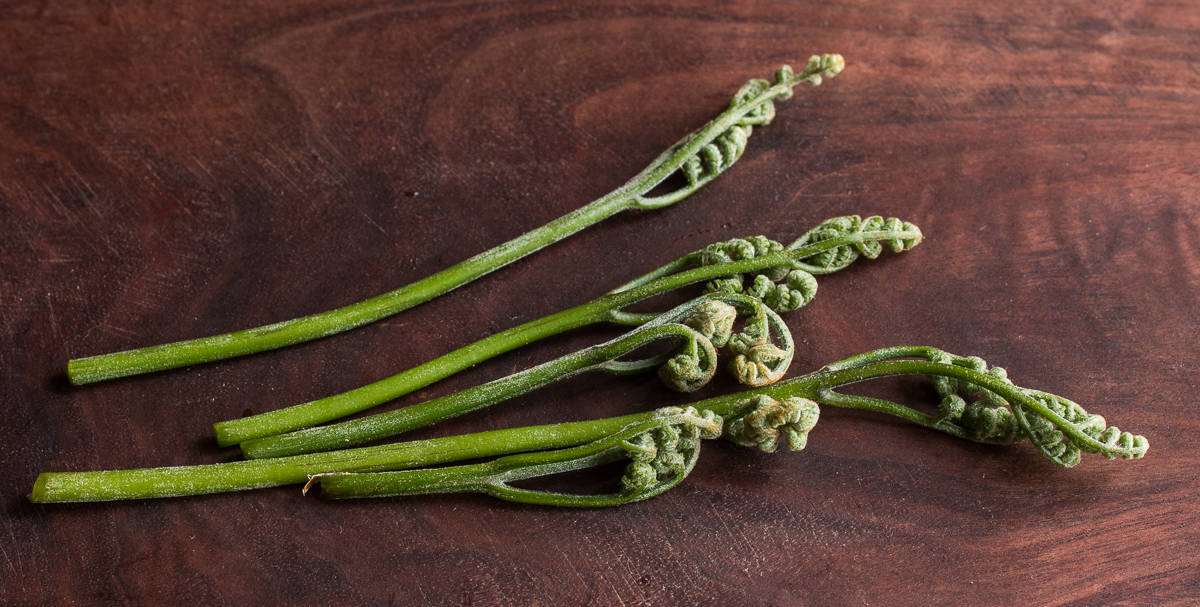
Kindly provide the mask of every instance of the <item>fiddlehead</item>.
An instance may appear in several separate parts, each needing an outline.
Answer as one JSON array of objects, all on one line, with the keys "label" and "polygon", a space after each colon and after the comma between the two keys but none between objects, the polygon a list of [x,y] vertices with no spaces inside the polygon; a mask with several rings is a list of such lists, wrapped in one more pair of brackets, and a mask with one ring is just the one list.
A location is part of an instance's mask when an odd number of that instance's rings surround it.
[{"label": "fiddlehead", "polygon": [[733,329],[737,316],[737,310],[734,306],[716,299],[706,298],[696,307],[694,312],[683,320],[683,324],[687,325],[706,337],[715,347],[725,347],[732,335]]},{"label": "fiddlehead", "polygon": [[[460,492],[477,492],[514,502],[573,507],[595,507],[612,506],[643,500],[660,494],[679,484],[692,470],[699,456],[701,440],[721,436],[723,419],[710,411],[698,411],[694,408],[666,407],[655,411],[649,420],[632,424],[617,432],[577,447],[511,455],[484,463],[440,468],[371,473],[340,473],[315,476],[311,482],[320,483],[323,497],[338,499]],[[597,466],[622,459],[629,460],[620,479],[620,491],[608,494],[582,495],[520,488],[511,483]]]},{"label": "fiddlehead", "polygon": [[778,447],[780,435],[783,435],[789,450],[796,451],[803,450],[807,443],[807,435],[815,426],[819,418],[819,405],[814,401],[799,397],[786,398],[781,402],[766,395],[759,395],[745,402],[742,414],[726,418],[724,437],[739,445],[758,448],[765,452],[774,452]]},{"label": "fiddlehead", "polygon": [[867,352],[827,366],[822,372],[829,378],[848,373],[852,378],[847,383],[875,376],[903,374],[908,362],[903,358],[915,357],[931,363],[921,366],[941,398],[936,417],[931,417],[890,401],[836,393],[829,387],[817,392],[822,403],[891,413],[960,437],[983,442],[1009,444],[1028,438],[1042,455],[1058,465],[1071,467],[1079,463],[1082,452],[1099,453],[1108,458],[1140,459],[1148,451],[1148,442],[1144,437],[1107,426],[1103,416],[1089,414],[1081,405],[1060,396],[1014,385],[1002,367],[989,367],[984,360],[976,356],[964,357],[929,347],[899,347]]},{"label": "fiddlehead", "polygon": [[713,142],[706,145],[696,154],[685,160],[681,168],[689,186],[694,187],[700,184],[704,180],[710,180],[734,164],[741,156],[745,149],[752,131],[751,126],[734,125]]},{"label": "fiddlehead", "polygon": [[[915,247],[921,240],[920,230],[914,224],[895,218],[884,218],[880,216],[870,216],[865,219],[856,214],[827,219],[789,245],[790,250],[836,238],[859,236],[865,237],[855,242],[826,250],[804,259],[797,263],[798,268],[817,274],[829,273],[843,269],[862,256],[873,260],[880,255],[885,244],[894,252],[899,253]],[[869,233],[877,235],[868,238]],[[889,238],[888,234],[895,235]]]},{"label": "fiddlehead", "polygon": [[[707,293],[743,293],[762,301],[772,309],[781,313],[795,310],[811,302],[817,292],[817,281],[810,273],[784,265],[764,269],[761,273],[755,274],[748,279],[739,274],[713,280],[704,285]],[[697,252],[696,256],[699,264],[703,266],[758,258],[783,251],[785,247],[780,243],[762,236],[751,236],[712,244]]]},{"label": "fiddlehead", "polygon": [[[81,384],[209,362],[264,351],[322,338],[376,321],[423,303],[618,213],[632,209],[652,210],[672,205],[694,193],[732,165],[741,156],[754,125],[769,123],[774,115],[774,100],[791,97],[793,88],[804,81],[814,86],[842,71],[844,63],[840,55],[813,56],[799,75],[786,66],[777,71],[774,84],[755,79],[740,89],[726,110],[700,129],[682,138],[626,183],[594,201],[540,227],[416,282],[368,299],[323,312],[250,329],[157,346],[69,360],[66,373],[73,384]],[[268,435],[271,430],[284,431],[328,421],[329,419],[287,419],[286,427],[255,429],[251,438]],[[672,192],[657,197],[648,194],[675,173],[682,173],[688,183]],[[259,418],[247,424],[280,423],[275,418]]]},{"label": "fiddlehead", "polygon": [[658,376],[664,385],[678,392],[692,392],[706,385],[715,374],[717,363],[717,354],[711,343],[702,337],[687,342],[681,351],[670,357],[658,370]]},{"label": "fiddlehead", "polygon": [[[787,247],[764,236],[753,236],[714,243],[672,261],[610,291],[607,297],[616,298],[634,296],[645,297],[696,282],[704,282],[706,294],[744,294],[757,298],[779,313],[795,310],[810,302],[816,295],[818,285],[814,274],[827,274],[840,270],[862,255],[871,258],[879,256],[885,243],[898,252],[915,247],[921,240],[921,232],[915,225],[894,218],[886,220],[877,216],[863,220],[856,215],[826,220]],[[621,308],[626,304],[619,304],[607,312],[607,319],[620,324],[637,325],[654,318],[653,314],[625,312]]]},{"label": "fiddlehead", "polygon": [[780,312],[793,311],[811,302],[817,292],[818,284],[815,276],[803,270],[794,269],[787,272],[782,282],[777,283],[771,281],[768,275],[762,274],[756,275],[752,283],[746,290],[746,294],[760,300],[773,310]]},{"label": "fiddlehead", "polygon": [[615,374],[628,374],[637,373],[658,366],[658,376],[664,385],[678,392],[690,392],[701,388],[710,381],[716,372],[718,357],[716,347],[723,346],[728,341],[736,315],[736,308],[716,300],[693,300],[660,315],[641,326],[642,330],[658,327],[666,328],[674,326],[677,332],[687,333],[677,349],[670,354],[632,361],[610,360],[596,368]]},{"label": "fiddlehead", "polygon": [[786,248],[779,242],[760,236],[731,240],[712,244],[693,254],[697,264],[704,266],[730,263],[773,255],[785,250],[793,250],[837,238],[848,242],[799,259],[793,259],[750,275],[734,274],[709,281],[705,286],[706,293],[744,293],[760,300],[777,312],[789,312],[808,304],[816,295],[818,284],[814,274],[827,274],[843,269],[861,257],[875,259],[881,254],[885,244],[895,252],[903,252],[916,246],[921,240],[920,230],[914,224],[897,219],[872,216],[863,219],[858,214],[827,219],[803,235]]},{"label": "fiddlehead", "polygon": [[[781,379],[790,365],[795,347],[789,330],[782,318],[759,300],[745,295],[725,294],[712,294],[684,304],[656,318],[652,323],[679,323],[696,331],[698,345],[725,346],[733,356],[728,367],[741,384],[753,386],[767,385]],[[669,388],[684,392],[692,391],[706,384],[712,377],[715,359],[707,349],[697,350],[696,344],[685,342],[675,354],[638,361],[610,363],[618,366],[622,372],[632,372],[666,361],[659,369],[659,377]],[[750,315],[740,333],[732,333],[738,312]]]},{"label": "fiddlehead", "polygon": [[[769,124],[775,116],[774,100],[791,98],[795,85],[805,82],[817,87],[826,78],[836,76],[844,67],[844,61],[840,55],[811,56],[802,74],[795,74],[790,66],[785,65],[776,71],[774,83],[761,79],[751,79],[734,95],[727,110],[711,123],[681,140],[651,166],[655,168],[662,163],[671,163],[686,180],[686,185],[673,192],[652,197],[639,195],[634,201],[642,208],[658,208],[671,204],[708,183],[733,165],[742,155],[755,126]],[[677,154],[686,154],[681,159]]]},{"label": "fiddlehead", "polygon": [[666,424],[641,433],[623,443],[625,454],[630,460],[621,479],[622,493],[640,499],[662,492],[659,488],[664,483],[676,484],[691,471],[699,455],[700,439],[712,439],[721,436],[723,419],[710,411],[700,412],[693,408],[668,407],[660,410],[656,413],[665,416],[686,416],[688,423]]},{"label": "fiddlehead", "polygon": [[[740,158],[753,131],[753,126],[769,124],[775,116],[774,98],[785,99],[792,97],[792,87],[804,80],[815,86],[821,84],[823,77],[833,77],[844,69],[844,61],[840,55],[811,56],[801,77],[797,78],[790,66],[785,65],[776,71],[774,83],[761,79],[751,79],[735,94],[730,103],[730,109],[749,108],[737,121],[711,143],[701,148],[699,152],[687,158],[681,165],[681,169],[691,187],[716,176],[729,167]],[[773,88],[778,92],[770,94]]]},{"label": "fiddlehead", "polygon": [[1043,455],[1065,467],[1072,467],[1080,461],[1082,451],[1102,454],[1107,458],[1137,459],[1143,457],[1148,449],[1148,441],[1142,436],[1120,431],[1116,426],[1106,426],[1106,420],[1100,415],[1090,414],[1080,405],[1063,397],[1034,390],[1024,390],[1029,397],[1056,414],[1072,426],[1096,442],[1074,440],[1062,431],[1057,423],[1020,404],[1012,408],[1016,419],[1035,446]]},{"label": "fiddlehead", "polygon": [[[730,337],[727,348],[734,356],[730,363],[730,368],[740,383],[755,387],[768,385],[781,379],[790,365],[795,348],[789,329],[777,313],[757,299],[743,296],[739,299],[752,313],[742,331]],[[774,343],[777,338],[780,344]]]},{"label": "fiddlehead", "polygon": [[[930,379],[941,400],[938,411],[939,423],[955,423],[969,431],[976,440],[1009,443],[1019,439],[1020,428],[1008,403],[994,393],[971,383],[944,376],[931,375]],[[959,357],[938,350],[928,356],[932,362],[951,365],[956,364],[973,370],[979,373],[985,373],[1008,383],[1006,371],[1001,367],[995,367],[989,370],[985,361],[977,356]]]},{"label": "fiddlehead", "polygon": [[[782,251],[785,247],[779,242],[760,235],[743,238],[737,238],[708,245],[696,253],[699,265],[713,265],[757,258]],[[781,280],[786,274],[787,268],[783,266],[762,270],[772,281]]]},{"label": "fiddlehead", "polygon": [[[868,352],[834,362],[815,372],[748,393],[727,395],[693,403],[691,407],[664,409],[613,418],[497,430],[297,457],[177,467],[46,473],[39,476],[29,497],[36,503],[156,498],[251,489],[312,481],[321,482],[328,497],[360,497],[441,492],[481,492],[514,501],[549,505],[587,507],[616,505],[650,497],[677,485],[696,463],[699,439],[718,436],[725,415],[725,430],[733,441],[767,450],[778,448],[781,438],[792,449],[802,448],[821,411],[813,403],[884,413],[961,438],[991,443],[1005,442],[978,438],[1017,435],[1010,442],[1031,436],[1040,450],[1059,465],[1073,465],[1082,451],[1129,459],[1143,458],[1149,448],[1145,438],[1115,429],[1069,400],[1037,390],[1017,387],[977,357],[960,357],[924,346],[901,346]],[[837,387],[877,378],[903,375],[928,376],[945,397],[936,417],[888,400],[836,393]],[[599,495],[574,495],[519,489],[508,482],[626,460],[619,492]],[[965,419],[968,409],[962,393],[991,393],[989,411],[1000,405],[1030,430],[981,429]],[[481,464],[439,468],[427,467],[482,457],[500,458]],[[368,470],[416,469],[395,472],[361,473]]]}]

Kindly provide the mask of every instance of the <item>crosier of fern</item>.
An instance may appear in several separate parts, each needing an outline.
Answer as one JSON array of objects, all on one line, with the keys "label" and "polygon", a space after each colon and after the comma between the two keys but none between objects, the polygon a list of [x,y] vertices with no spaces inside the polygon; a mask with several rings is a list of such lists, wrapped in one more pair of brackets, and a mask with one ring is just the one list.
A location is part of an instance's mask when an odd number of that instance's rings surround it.
[{"label": "crosier of fern", "polygon": [[[353,449],[207,465],[126,470],[42,473],[29,498],[36,502],[104,501],[179,496],[234,491],[289,484],[319,483],[325,496],[340,498],[446,492],[480,492],[515,501],[564,506],[602,506],[644,499],[678,484],[695,463],[700,449],[691,440],[716,434],[712,425],[720,417],[725,437],[736,443],[774,452],[781,444],[792,450],[804,449],[824,405],[885,413],[966,440],[1007,446],[1027,439],[1053,463],[1066,467],[1077,465],[1080,452],[1098,453],[1108,458],[1139,459],[1149,448],[1145,437],[1123,432],[1063,397],[1015,385],[1004,374],[975,357],[960,357],[929,346],[902,346],[872,351],[835,362],[813,373],[737,393],[695,402],[688,406],[601,419],[498,430]],[[515,481],[622,460],[629,459],[618,493],[599,496],[578,496],[548,492],[530,492],[510,486]],[[940,400],[936,414],[925,413],[894,401],[840,393],[837,388],[868,380],[899,375],[930,377]],[[476,464],[442,467],[435,466],[481,458],[496,458]]]},{"label": "crosier of fern", "polygon": [[[799,74],[786,65],[777,70],[774,82],[752,79],[737,92],[728,109],[700,129],[681,139],[625,184],[589,204],[507,242],[416,282],[365,300],[325,312],[225,334],[70,360],[66,371],[71,382],[77,385],[221,360],[314,340],[365,325],[425,302],[627,209],[653,210],[672,205],[705,186],[735,163],[743,152],[754,126],[770,124],[775,112],[774,100],[790,98],[796,85],[806,82],[815,86],[843,70],[844,62],[840,55],[813,56]],[[651,197],[654,188],[677,172],[682,174],[686,183],[674,191]]]},{"label": "crosier of fern", "polygon": [[[722,418],[710,411],[701,412],[692,407],[665,407],[652,412],[645,420],[631,423],[616,432],[580,446],[504,456],[485,463],[458,466],[375,473],[333,473],[314,476],[305,487],[305,493],[311,484],[320,482],[323,497],[337,498],[471,492],[488,494],[506,501],[552,506],[595,507],[615,506],[654,497],[678,485],[691,472],[699,457],[701,439],[720,437],[722,430]],[[629,460],[620,478],[618,491],[602,494],[575,494],[520,488],[510,483],[603,465],[622,460]]]},{"label": "crosier of fern", "polygon": [[[963,357],[930,347],[906,346],[878,350],[839,361],[826,367],[826,372],[836,377],[867,371],[871,373],[894,366],[934,363],[939,371],[930,374],[933,385],[941,399],[936,416],[926,415],[888,401],[838,393],[829,388],[821,389],[820,400],[828,404],[886,412],[973,441],[1000,444],[1010,444],[1028,439],[1043,456],[1061,466],[1070,468],[1079,463],[1082,452],[1097,453],[1109,458],[1139,459],[1145,455],[1149,445],[1145,438],[1108,425],[1102,416],[1089,413],[1076,403],[1060,396],[1013,385],[1003,367],[989,367],[984,360],[976,356]],[[945,372],[946,367],[953,369],[954,373]]]},{"label": "crosier of fern", "polygon": [[[693,392],[709,382],[717,368],[717,348],[726,347],[732,355],[728,369],[741,383],[750,386],[769,385],[784,375],[793,357],[794,343],[787,327],[779,315],[757,299],[739,294],[712,294],[689,301],[615,339],[463,391],[391,411],[338,423],[247,441],[240,446],[247,458],[279,457],[355,446],[418,428],[498,403],[590,369],[617,374],[632,374],[657,368],[660,380],[675,391]],[[618,358],[664,337],[681,342],[673,353],[640,360],[626,361]],[[749,315],[742,331],[734,333],[734,324],[739,311]]]},{"label": "crosier of fern", "polygon": [[[1081,452],[1099,453],[1108,458],[1140,459],[1149,450],[1146,438],[1108,426],[1102,417],[1063,397],[1014,385],[1000,366],[989,369],[980,357],[961,357],[931,347],[899,347],[873,351],[836,362],[813,374],[765,388],[752,395],[739,395],[698,402],[681,410],[689,413],[688,436],[709,438],[718,435],[702,424],[723,418],[723,436],[735,443],[773,453],[781,443],[794,452],[804,449],[820,415],[820,404],[889,413],[967,440],[1008,445],[1028,438],[1048,460],[1066,468],[1079,464]],[[655,443],[637,432],[655,419],[668,417],[681,409],[669,408],[647,414],[616,432],[583,446],[503,457],[480,464],[383,472],[350,472],[316,475],[306,487],[319,482],[324,497],[336,499],[464,492],[484,493],[508,501],[570,507],[610,506],[652,497],[681,482],[680,471],[693,469],[700,447],[689,443],[685,458],[666,450],[675,465],[638,469],[644,459],[658,454],[653,450],[644,456],[638,447]],[[560,472],[552,467],[538,468],[537,462],[572,461],[563,471],[588,467],[578,454],[587,453],[599,463],[629,458],[618,494],[587,496],[514,488],[508,482]],[[881,376],[928,374],[942,399],[935,417],[889,400],[841,394],[833,388]],[[642,438],[636,445],[628,436]]]},{"label": "crosier of fern", "polygon": [[[761,236],[716,243],[668,263],[590,302],[502,331],[390,377],[342,393],[269,412],[215,423],[214,429],[219,445],[228,446],[319,425],[362,411],[394,399],[505,352],[566,331],[604,322],[635,326],[656,319],[661,313],[629,313],[623,309],[639,301],[696,283],[705,283],[706,292],[741,294],[759,299],[776,312],[792,311],[813,300],[818,285],[815,276],[840,271],[860,257],[876,258],[885,247],[899,253],[919,244],[923,235],[915,225],[898,219],[873,216],[864,219],[855,215],[827,219],[787,246]],[[769,373],[752,360],[770,357],[770,347],[755,348],[755,339],[750,337],[739,345],[744,374]]]}]

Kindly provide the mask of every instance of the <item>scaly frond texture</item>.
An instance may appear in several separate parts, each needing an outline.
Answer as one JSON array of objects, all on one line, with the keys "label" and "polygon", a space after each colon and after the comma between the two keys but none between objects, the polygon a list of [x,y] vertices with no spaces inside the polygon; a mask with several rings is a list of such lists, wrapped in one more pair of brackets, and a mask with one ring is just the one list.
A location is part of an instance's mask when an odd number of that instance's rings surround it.
[{"label": "scaly frond texture", "polygon": [[[439,468],[373,473],[340,473],[315,476],[309,483],[320,483],[323,497],[336,499],[458,492],[484,493],[506,501],[568,507],[593,507],[621,505],[654,497],[678,485],[693,469],[699,457],[701,440],[721,436],[723,419],[711,411],[700,411],[694,408],[666,407],[653,411],[645,421],[636,422],[581,446],[505,456],[485,463]],[[629,460],[620,478],[620,489],[617,493],[583,495],[519,488],[510,483],[598,466],[624,459]]]},{"label": "scaly frond texture", "polygon": [[[734,344],[734,371],[742,383],[758,387],[780,379],[791,359],[790,337],[776,313],[794,309],[811,301],[818,287],[813,272],[827,274],[841,268],[822,268],[809,262],[832,250],[862,248],[875,256],[883,247],[871,248],[871,243],[893,243],[893,248],[904,250],[916,245],[923,235],[915,225],[895,219],[869,218],[865,222],[855,215],[823,222],[817,237],[811,230],[790,248],[761,236],[718,243],[669,262],[589,302],[492,335],[393,376],[352,390],[283,409],[220,422],[214,425],[219,445],[245,443],[311,427],[359,412],[398,397],[499,354],[558,333],[601,322],[637,326],[659,319],[662,313],[634,313],[623,311],[627,306],[667,292],[724,277],[731,287],[708,290],[712,298],[743,298],[731,303],[754,320]],[[706,361],[687,356],[670,363],[664,373],[669,385],[684,392],[701,386]],[[731,323],[731,318],[704,320],[702,314],[693,323],[713,323],[714,346],[728,339],[720,322]],[[741,275],[754,276],[749,289],[741,289]],[[608,370],[634,369],[628,364],[608,364]]]},{"label": "scaly frond texture", "polygon": [[[754,125],[767,125],[775,115],[774,100],[792,97],[794,87],[802,83],[817,85],[840,72],[845,65],[840,55],[813,55],[799,75],[786,65],[777,70],[774,84],[760,79],[751,80],[736,93],[728,108],[703,127],[680,139],[629,181],[604,196],[546,224],[423,279],[371,298],[324,312],[231,333],[69,360],[66,373],[73,384],[82,384],[210,362],[270,350],[322,338],[380,320],[441,295],[616,214],[631,209],[652,210],[670,206],[693,194],[732,166],[744,151]],[[676,173],[682,173],[688,182],[674,191],[652,197],[648,193]]]},{"label": "scaly frond texture", "polygon": [[1073,467],[1079,463],[1083,452],[1097,453],[1109,458],[1140,459],[1149,449],[1147,438],[1108,426],[1103,416],[1090,414],[1079,404],[1060,396],[1014,385],[1003,367],[991,367],[979,356],[960,356],[935,348],[911,346],[879,350],[852,357],[827,366],[826,372],[842,373],[890,371],[892,375],[915,372],[906,358],[918,358],[933,364],[922,366],[940,398],[937,415],[930,417],[891,401],[836,393],[831,387],[819,390],[819,400],[827,404],[892,413],[961,437],[981,442],[1009,444],[1028,439],[1043,456],[1060,466]]},{"label": "scaly frond texture", "polygon": [[[887,414],[964,439],[993,444],[1010,444],[1029,438],[1050,461],[1068,467],[1077,464],[1081,452],[1097,452],[1109,458],[1139,459],[1148,452],[1146,438],[1121,431],[1067,399],[1036,390],[1014,386],[1002,369],[988,366],[981,358],[958,356],[926,346],[902,346],[865,352],[830,364],[817,371],[765,387],[696,402],[684,407],[671,407],[619,417],[498,430],[321,453],[206,465],[105,471],[42,473],[29,498],[38,503],[117,500],[192,495],[301,483],[316,475],[330,497],[360,497],[442,492],[482,492],[508,500],[551,505],[590,507],[617,505],[651,497],[676,486],[697,462],[700,440],[724,433],[734,443],[774,452],[783,443],[789,450],[803,450],[824,406],[844,407]],[[508,484],[513,481],[589,467],[626,460],[619,493],[581,496],[525,490]],[[837,392],[837,388],[872,379],[905,375],[931,377],[942,404],[934,416],[892,401]],[[451,462],[482,458],[498,458],[479,464],[437,467]]]},{"label": "scaly frond texture", "polygon": [[765,395],[758,395],[750,400],[743,413],[726,419],[725,438],[739,445],[758,448],[767,453],[776,451],[782,434],[789,451],[802,451],[807,444],[808,434],[815,426],[819,418],[820,411],[817,403],[809,399],[798,397],[785,398],[782,402]]},{"label": "scaly frond texture", "polygon": [[896,253],[907,251],[921,242],[922,234],[916,225],[899,219],[870,216],[864,219],[857,214],[826,219],[786,247],[780,242],[761,236],[734,239],[709,245],[692,255],[700,266],[713,266],[766,257],[836,239],[843,244],[751,274],[735,274],[711,280],[704,285],[706,292],[742,293],[757,298],[777,312],[793,311],[810,303],[816,294],[818,285],[814,275],[832,273],[845,268],[861,257],[874,260],[881,254],[885,245]]}]

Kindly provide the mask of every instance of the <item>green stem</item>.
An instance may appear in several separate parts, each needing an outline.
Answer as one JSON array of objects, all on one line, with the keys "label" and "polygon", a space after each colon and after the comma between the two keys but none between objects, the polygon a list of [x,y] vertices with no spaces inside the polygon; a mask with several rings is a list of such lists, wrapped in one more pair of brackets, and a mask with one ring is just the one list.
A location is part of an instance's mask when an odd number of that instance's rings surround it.
[{"label": "green stem", "polygon": [[[284,457],[190,466],[78,472],[50,472],[39,475],[29,499],[35,502],[107,501],[207,494],[304,483],[313,475],[336,472],[397,470],[424,467],[456,461],[540,450],[573,447],[599,440],[631,425],[653,419],[653,411],[619,417],[499,430],[377,446]],[[906,360],[882,362],[838,371],[823,370],[769,386],[703,400],[691,405],[724,417],[739,412],[753,395],[764,394],[780,400],[797,395],[822,402],[821,390],[878,377],[910,373],[940,374],[972,381],[982,380],[981,374],[957,366]],[[888,410],[874,409],[910,419],[899,404]],[[918,424],[944,430],[915,419]]]},{"label": "green stem", "polygon": [[323,497],[335,499],[456,492],[478,492],[517,502],[544,505],[582,507],[602,507],[626,503],[639,496],[617,494],[595,495],[577,495],[518,488],[511,485],[514,481],[574,471],[618,461],[625,457],[621,442],[661,425],[658,420],[648,419],[627,426],[620,431],[593,442],[573,447],[507,456],[477,464],[372,473],[336,473],[314,477],[313,481],[320,481]]},{"label": "green stem", "polygon": [[[503,456],[492,467],[440,469],[448,480],[444,490],[480,490],[463,479],[496,478],[482,472],[524,467],[530,472],[547,472],[535,466],[598,454],[612,441],[625,440],[625,433],[644,424],[664,422],[659,410],[611,418],[499,430],[372,447],[294,456],[195,466],[102,471],[42,473],[29,497],[34,502],[102,501],[191,495],[231,491],[307,482],[312,476],[341,472],[373,472],[421,468],[470,459]],[[708,412],[729,420],[755,406],[759,394],[781,401],[795,396],[824,404],[891,414],[926,427],[980,443],[1005,444],[1014,440],[981,440],[968,435],[962,428],[890,401],[835,393],[833,388],[881,377],[907,375],[950,377],[980,387],[1048,421],[1082,447],[1113,457],[1140,458],[1149,446],[1141,436],[1129,440],[1129,445],[1107,444],[1081,431],[1077,426],[1029,395],[1047,394],[1022,388],[969,366],[972,359],[949,355],[950,362],[892,359],[897,356],[926,356],[942,352],[929,347],[902,347],[873,351],[840,361],[815,372],[773,385],[704,400],[692,404],[698,416]],[[603,505],[523,495],[514,487],[511,495],[485,490],[504,499],[561,505]],[[426,493],[436,490],[437,470],[407,476]],[[354,482],[370,483],[372,479],[362,478]]]},{"label": "green stem", "polygon": [[512,240],[437,273],[389,292],[337,309],[250,329],[201,338],[71,360],[68,364],[68,377],[72,383],[78,385],[226,359],[302,343],[342,332],[374,322],[430,300],[619,212],[635,206],[631,198],[618,196],[624,188]]},{"label": "green stem", "polygon": [[219,446],[229,446],[259,438],[285,433],[342,418],[400,397],[495,356],[533,342],[570,330],[604,321],[604,309],[592,303],[559,312],[492,335],[392,376],[339,394],[260,414],[215,423],[213,427]]},{"label": "green stem", "polygon": [[647,193],[678,170],[684,162],[715,141],[733,126],[740,124],[747,115],[777,98],[789,96],[794,85],[809,79],[815,72],[807,70],[793,79],[779,82],[751,99],[735,104],[697,131],[683,138],[627,183],[597,200],[525,234],[421,280],[363,301],[324,312],[254,328],[213,336],[77,359],[68,362],[67,373],[71,382],[77,385],[226,359],[279,348],[328,336],[371,323],[430,300],[627,209],[657,209],[674,204],[710,182],[730,165],[732,161],[675,191],[658,197],[646,197]]},{"label": "green stem", "polygon": [[[503,331],[388,378],[339,394],[273,411],[213,424],[218,444],[228,446],[324,423],[362,411],[399,397],[505,352],[559,333],[608,320],[620,321],[625,307],[654,296],[697,283],[734,274],[748,273],[791,264],[833,248],[871,241],[920,237],[920,232],[871,231],[839,236],[800,247],[745,260],[698,267],[662,276],[661,268],[592,301]],[[676,269],[682,266],[679,259],[662,267]]]},{"label": "green stem", "polygon": [[[390,496],[451,492],[479,492],[509,501],[544,505],[574,507],[608,507],[646,499],[660,494],[679,484],[691,471],[699,456],[700,438],[719,436],[722,422],[719,418],[693,416],[694,411],[668,407],[654,412],[646,419],[628,425],[619,431],[580,446],[511,455],[482,463],[427,469],[364,473],[338,473],[313,477],[321,485],[323,498],[344,498]],[[564,473],[622,460],[631,456],[630,449],[648,465],[647,459],[658,462],[662,469],[654,468],[654,479],[637,476],[623,480],[621,492],[606,494],[573,494],[514,487],[511,482]],[[651,432],[656,432],[661,442],[652,439]],[[652,447],[638,437],[650,439]]]},{"label": "green stem", "polygon": [[[661,324],[642,326],[611,341],[583,349],[503,378],[439,398],[384,413],[330,425],[256,439],[242,443],[241,448],[246,457],[254,459],[285,456],[355,446],[428,425],[501,402],[587,370],[601,367],[608,362],[659,339],[670,338],[691,342],[708,341],[690,327],[672,322]],[[675,317],[686,314],[697,305],[691,301],[683,310],[674,310],[667,315]],[[715,364],[716,352],[711,350],[707,356],[711,364]]]},{"label": "green stem", "polygon": [[574,447],[618,431],[630,424],[647,419],[649,412],[616,418],[508,429],[297,456],[189,466],[74,472],[53,472],[40,474],[28,499],[40,503],[105,501],[184,496],[237,491],[276,486],[305,483],[313,475],[332,472],[404,469],[540,449]]}]

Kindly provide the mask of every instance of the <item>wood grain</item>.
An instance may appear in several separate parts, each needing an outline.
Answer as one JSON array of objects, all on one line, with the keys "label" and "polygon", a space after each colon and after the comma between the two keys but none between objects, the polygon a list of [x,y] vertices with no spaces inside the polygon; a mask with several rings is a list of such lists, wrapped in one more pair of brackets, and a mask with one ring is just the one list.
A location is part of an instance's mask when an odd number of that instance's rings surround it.
[{"label": "wood grain", "polygon": [[[1195,411],[1200,281],[1200,10],[1194,2],[894,2],[888,3],[668,2],[314,3],[0,3],[0,397],[4,405],[0,475],[0,604],[268,605],[887,604],[1183,605],[1200,601],[1200,428]],[[506,505],[480,497],[440,497],[341,504],[304,498],[293,488],[143,503],[34,507],[23,499],[38,472],[230,460],[208,438],[212,421],[292,404],[372,381],[505,327],[581,302],[645,269],[713,241],[762,232],[785,240],[828,215],[895,214],[920,224],[929,238],[918,250],[829,277],[813,305],[788,317],[800,345],[796,373],[873,346],[923,342],[1002,363],[1018,382],[1066,395],[1151,440],[1150,456],[1132,464],[1089,457],[1076,470],[1054,470],[1028,447],[986,448],[866,415],[827,411],[803,453],[766,455],[724,444],[711,446],[685,485],[654,500],[611,511],[563,511]],[[740,164],[693,199],[659,213],[618,217],[441,299],[365,329],[304,346],[209,366],[70,390],[61,375],[68,358],[240,328],[329,308],[396,287],[549,220],[623,182],[676,138],[713,116],[742,82],[815,52],[841,52],[849,66],[838,79],[780,104],[777,121],[757,132]],[[583,377],[414,436],[622,413],[681,400],[646,381]],[[514,371],[613,333],[594,329],[514,352],[398,401],[413,403]],[[921,396],[913,384],[891,384],[879,390]]]}]

